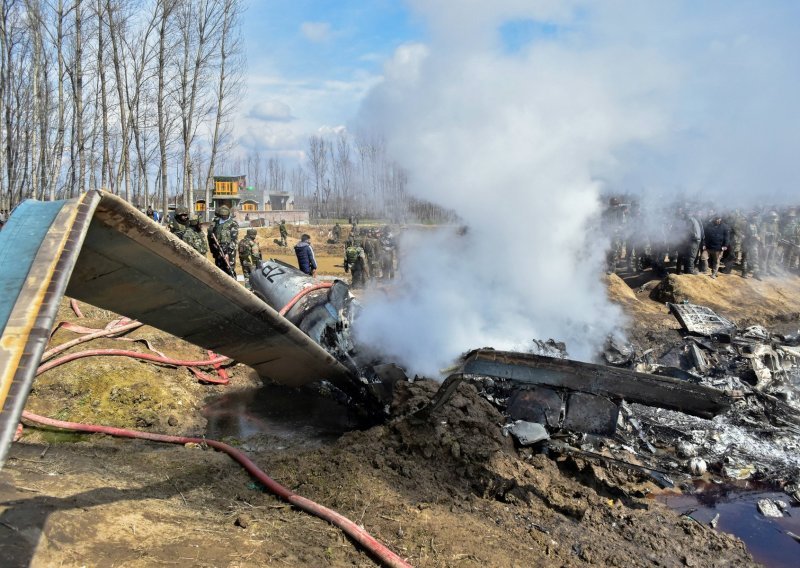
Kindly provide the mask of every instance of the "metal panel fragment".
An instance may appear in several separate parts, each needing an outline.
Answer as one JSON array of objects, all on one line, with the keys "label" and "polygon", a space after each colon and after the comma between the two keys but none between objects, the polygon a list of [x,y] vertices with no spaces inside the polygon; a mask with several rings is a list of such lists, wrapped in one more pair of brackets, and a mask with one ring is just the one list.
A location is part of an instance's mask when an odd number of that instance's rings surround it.
[{"label": "metal panel fragment", "polygon": [[668,307],[687,332],[706,336],[719,335],[732,335],[736,330],[736,326],[730,321],[721,316],[717,315],[714,311],[707,307],[687,303],[683,304],[667,303]]},{"label": "metal panel fragment", "polygon": [[564,429],[593,434],[611,436],[615,433],[619,412],[619,406],[605,397],[576,392],[570,394],[566,406],[566,414],[563,425]]},{"label": "metal panel fragment", "polygon": [[556,429],[560,424],[564,404],[561,395],[553,389],[530,387],[523,389],[515,390],[509,398],[506,409],[511,419],[540,423]]}]

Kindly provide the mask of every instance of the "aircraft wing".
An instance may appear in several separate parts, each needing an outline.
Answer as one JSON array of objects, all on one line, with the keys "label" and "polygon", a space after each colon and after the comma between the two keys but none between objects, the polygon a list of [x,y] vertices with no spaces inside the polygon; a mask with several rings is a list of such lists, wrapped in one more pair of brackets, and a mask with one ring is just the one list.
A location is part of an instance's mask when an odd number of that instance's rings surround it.
[{"label": "aircraft wing", "polygon": [[23,201],[0,232],[0,362],[0,462],[2,466],[56,316],[63,294],[135,319],[217,353],[224,354],[255,369],[261,375],[284,385],[296,386],[319,380],[336,381],[353,377],[349,370],[282,316],[180,240],[120,198],[106,192],[93,191],[71,200],[47,202]]}]

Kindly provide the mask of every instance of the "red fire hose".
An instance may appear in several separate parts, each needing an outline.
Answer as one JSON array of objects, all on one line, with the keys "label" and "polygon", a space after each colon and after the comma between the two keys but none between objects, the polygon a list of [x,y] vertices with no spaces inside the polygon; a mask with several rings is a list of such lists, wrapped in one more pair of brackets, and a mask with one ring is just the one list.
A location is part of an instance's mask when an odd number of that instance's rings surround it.
[{"label": "red fire hose", "polygon": [[135,438],[167,443],[182,444],[192,443],[205,444],[226,453],[243,466],[246,470],[269,490],[280,498],[300,509],[327,521],[341,529],[383,564],[392,568],[412,568],[409,564],[374,538],[355,523],[336,512],[294,493],[268,476],[242,452],[222,442],[203,438],[175,436],[149,433],[112,427],[61,421],[37,415],[23,410],[23,419],[48,426],[80,432],[101,433],[118,437]]},{"label": "red fire hose", "polygon": [[142,326],[143,324],[137,321],[133,321],[127,324],[102,330],[98,330],[86,334],[81,337],[72,340],[59,345],[45,352],[42,356],[43,361],[49,359],[58,353],[66,350],[78,344],[92,340],[97,338],[120,334],[124,333]]},{"label": "red fire hose", "polygon": [[82,358],[93,356],[125,356],[158,363],[175,366],[185,366],[189,367],[213,365],[227,361],[229,358],[225,356],[219,356],[213,359],[197,361],[187,361],[179,360],[133,351],[113,349],[95,349],[69,354],[41,365],[37,371],[37,376],[52,368],[67,362]]},{"label": "red fire hose", "polygon": [[283,316],[301,299],[310,292],[317,290],[331,288],[334,284],[334,282],[323,282],[304,288],[293,297],[278,313]]},{"label": "red fire hose", "polygon": [[70,305],[74,312],[78,318],[82,318],[84,317],[76,300],[74,299],[70,299]]},{"label": "red fire hose", "polygon": [[[204,444],[226,453],[239,463],[272,493],[296,507],[329,522],[342,530],[384,565],[393,568],[412,568],[409,564],[352,521],[336,512],[294,493],[268,476],[260,469],[242,452],[222,442],[203,438],[175,436],[156,434],[105,426],[60,421],[23,411],[22,417],[27,420],[52,427],[90,433],[101,433],[117,437],[136,438],[166,443],[183,444],[191,443]],[[204,361],[184,361],[133,351],[110,349],[96,349],[66,355],[41,365],[37,371],[37,376],[50,369],[76,359],[93,356],[124,356],[176,366],[187,366],[194,374],[204,375],[192,367],[198,366],[213,365],[216,369],[223,362],[227,361],[228,357],[220,356]],[[288,311],[302,296],[314,289],[329,288],[334,283],[323,283],[308,288],[293,298],[284,310]],[[197,376],[202,380],[217,382],[209,377]],[[227,375],[223,379],[227,384]]]}]

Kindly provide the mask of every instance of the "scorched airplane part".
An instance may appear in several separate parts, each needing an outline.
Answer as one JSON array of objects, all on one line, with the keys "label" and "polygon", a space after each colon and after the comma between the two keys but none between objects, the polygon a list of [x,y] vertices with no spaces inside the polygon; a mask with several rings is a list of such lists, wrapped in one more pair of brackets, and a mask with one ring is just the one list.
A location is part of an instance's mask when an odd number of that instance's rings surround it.
[{"label": "scorched airplane part", "polygon": [[[0,409],[0,466],[4,462],[54,321],[58,305],[65,292],[72,297],[143,322],[199,346],[226,355],[255,369],[259,374],[283,385],[296,386],[324,380],[344,387],[352,395],[368,393],[355,368],[343,364],[329,352],[291,321],[296,314],[279,315],[277,309],[255,296],[187,245],[120,198],[106,192],[92,191],[71,200],[44,202],[29,200],[18,206],[0,233],[0,260],[5,268],[0,274]],[[313,309],[300,322],[314,336],[323,340],[328,321]],[[324,303],[339,306],[345,294],[341,284],[331,289]]]}]

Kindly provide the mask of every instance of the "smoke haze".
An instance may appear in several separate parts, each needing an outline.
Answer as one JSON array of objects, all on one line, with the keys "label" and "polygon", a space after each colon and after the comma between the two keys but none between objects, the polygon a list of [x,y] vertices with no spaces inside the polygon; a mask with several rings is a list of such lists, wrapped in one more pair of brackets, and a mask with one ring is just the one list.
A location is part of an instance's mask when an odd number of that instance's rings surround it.
[{"label": "smoke haze", "polygon": [[401,242],[403,257],[401,283],[392,297],[370,297],[356,327],[361,341],[399,359],[411,372],[433,374],[466,349],[484,346],[506,349],[529,349],[532,338],[564,340],[572,358],[589,359],[620,322],[620,311],[607,300],[602,278],[607,240],[592,231],[602,207],[600,192],[636,192],[644,199],[669,199],[681,192],[733,205],[798,200],[800,116],[792,106],[800,94],[796,37],[792,29],[800,10],[791,3],[765,2],[587,2],[512,0],[419,2],[410,3],[428,25],[430,40],[424,45],[404,45],[386,65],[385,79],[367,98],[355,125],[384,134],[390,155],[410,171],[409,190],[417,196],[456,210],[470,230],[463,236],[447,229],[410,235]]}]

